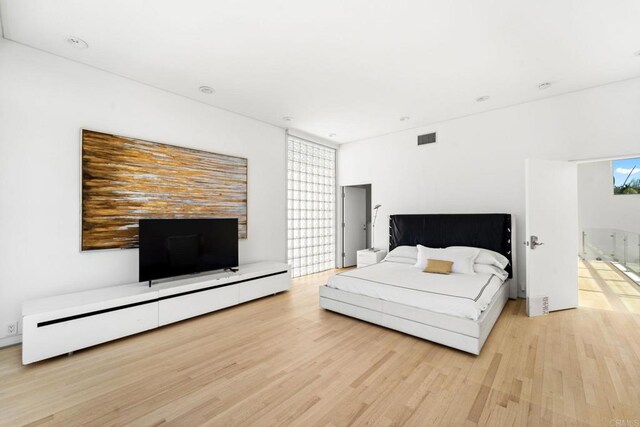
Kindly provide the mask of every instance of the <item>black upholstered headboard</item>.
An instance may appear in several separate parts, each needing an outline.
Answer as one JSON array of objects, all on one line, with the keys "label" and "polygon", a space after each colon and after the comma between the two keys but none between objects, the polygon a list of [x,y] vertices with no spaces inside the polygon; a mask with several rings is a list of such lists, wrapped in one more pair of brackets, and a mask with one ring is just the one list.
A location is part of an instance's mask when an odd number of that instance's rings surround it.
[{"label": "black upholstered headboard", "polygon": [[420,244],[424,246],[436,248],[444,248],[450,246],[466,246],[477,247],[496,251],[509,259],[509,264],[505,270],[512,276],[511,214],[409,214],[407,215],[390,215],[390,232],[389,251],[393,250],[395,247],[404,245],[413,246]]}]

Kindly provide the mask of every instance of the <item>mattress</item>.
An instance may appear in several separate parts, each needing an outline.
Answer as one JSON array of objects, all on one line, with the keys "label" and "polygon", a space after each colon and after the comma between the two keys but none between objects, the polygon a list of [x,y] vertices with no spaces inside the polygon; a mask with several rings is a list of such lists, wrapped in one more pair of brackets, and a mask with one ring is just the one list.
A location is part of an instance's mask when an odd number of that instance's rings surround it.
[{"label": "mattress", "polygon": [[410,264],[386,261],[380,263],[338,274],[329,278],[327,286],[331,288],[432,311],[477,321],[505,282],[496,275],[479,273],[473,275],[452,273],[448,275],[426,273]]}]

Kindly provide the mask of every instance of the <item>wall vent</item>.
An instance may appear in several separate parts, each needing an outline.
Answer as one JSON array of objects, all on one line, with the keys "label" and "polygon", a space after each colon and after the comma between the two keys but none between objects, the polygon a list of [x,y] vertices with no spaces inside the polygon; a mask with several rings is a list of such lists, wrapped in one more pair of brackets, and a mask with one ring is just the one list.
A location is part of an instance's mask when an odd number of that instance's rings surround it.
[{"label": "wall vent", "polygon": [[436,142],[436,132],[432,133],[421,135],[418,136],[418,145],[422,145],[434,143]]},{"label": "wall vent", "polygon": [[549,314],[549,296],[531,296],[527,298],[527,314],[531,317],[536,316],[545,315]]}]

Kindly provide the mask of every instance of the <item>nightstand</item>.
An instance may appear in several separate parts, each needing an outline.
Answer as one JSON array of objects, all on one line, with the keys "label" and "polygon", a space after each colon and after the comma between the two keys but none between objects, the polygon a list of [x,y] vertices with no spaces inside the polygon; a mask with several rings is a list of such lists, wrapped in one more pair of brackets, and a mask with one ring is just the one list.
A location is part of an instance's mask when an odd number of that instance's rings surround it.
[{"label": "nightstand", "polygon": [[386,251],[377,249],[374,251],[367,249],[357,251],[357,268],[359,268],[377,263],[378,263],[384,259],[387,253]]}]

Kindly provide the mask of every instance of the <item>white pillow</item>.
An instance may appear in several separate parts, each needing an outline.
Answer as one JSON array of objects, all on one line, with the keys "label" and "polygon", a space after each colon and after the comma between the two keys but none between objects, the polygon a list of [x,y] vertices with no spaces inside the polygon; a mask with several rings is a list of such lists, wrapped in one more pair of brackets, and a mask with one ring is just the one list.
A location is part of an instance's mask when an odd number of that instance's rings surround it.
[{"label": "white pillow", "polygon": [[399,246],[394,249],[385,257],[385,261],[397,262],[410,264],[414,264],[417,260],[418,250],[416,246]]},{"label": "white pillow", "polygon": [[[473,249],[479,249],[479,254],[475,261],[476,264],[494,265],[500,269],[504,269],[509,263],[509,261],[506,257],[499,253],[491,250],[480,248],[471,248]],[[452,246],[448,248],[456,249],[465,248],[470,248],[465,246]]]},{"label": "white pillow", "polygon": [[418,245],[418,255],[416,264],[414,266],[424,270],[428,259],[444,260],[453,262],[452,269],[452,273],[472,274],[476,274],[473,268],[474,262],[479,253],[478,248],[452,248],[438,249],[425,247],[421,245]]},{"label": "white pillow", "polygon": [[491,274],[495,275],[503,280],[503,281],[507,279],[509,275],[506,271],[496,266],[492,265],[482,264],[477,263],[473,266],[475,273],[486,274]]}]

